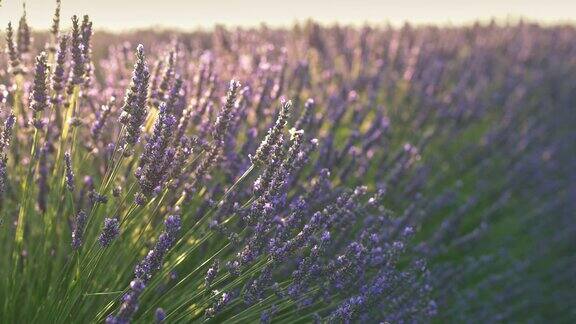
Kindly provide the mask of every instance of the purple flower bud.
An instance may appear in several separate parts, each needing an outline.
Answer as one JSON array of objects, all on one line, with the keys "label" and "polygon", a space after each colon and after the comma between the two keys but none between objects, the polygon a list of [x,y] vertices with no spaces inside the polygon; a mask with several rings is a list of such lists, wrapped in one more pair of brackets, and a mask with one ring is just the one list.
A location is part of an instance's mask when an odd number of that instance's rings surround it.
[{"label": "purple flower bud", "polygon": [[73,249],[78,250],[81,246],[83,242],[83,238],[84,228],[86,225],[87,220],[87,216],[85,212],[81,209],[76,216],[73,229],[72,236],[72,245]]},{"label": "purple flower bud", "polygon": [[294,125],[295,129],[304,129],[308,130],[308,126],[312,123],[313,119],[314,100],[312,99],[308,99],[305,104],[302,112],[299,118]]},{"label": "purple flower bud", "polygon": [[166,229],[159,237],[157,242],[154,247],[139,264],[135,267],[135,276],[145,282],[149,281],[152,278],[153,274],[161,268],[164,258],[168,251],[176,241],[178,232],[179,232],[181,225],[181,220],[179,216],[173,215],[169,215],[164,222]]},{"label": "purple flower bud", "polygon": [[14,127],[16,119],[15,115],[11,112],[10,114],[5,121],[3,130],[0,137],[0,153],[2,153],[3,152],[5,148],[9,147],[12,136],[12,131]]},{"label": "purple flower bud", "polygon": [[278,307],[275,305],[273,305],[273,306],[266,310],[261,313],[260,322],[262,324],[266,324],[271,323],[272,319],[274,316],[278,311]]},{"label": "purple flower bud", "polygon": [[64,156],[65,164],[66,185],[68,190],[73,193],[75,187],[74,184],[74,175],[72,167],[72,163],[71,159],[70,152],[65,152]]},{"label": "purple flower bud", "polygon": [[91,51],[91,46],[90,42],[92,35],[93,31],[92,28],[93,24],[88,15],[84,15],[80,30],[81,34],[81,39],[83,47],[83,52],[82,52],[85,63],[88,63],[90,59]]},{"label": "purple flower bud", "polygon": [[9,21],[6,33],[6,41],[8,54],[10,62],[10,71],[13,75],[24,74],[24,71],[21,65],[20,58],[14,39],[13,30],[11,22]]},{"label": "purple flower bud", "polygon": [[85,71],[85,65],[83,53],[85,49],[82,43],[82,37],[78,18],[75,14],[72,18],[72,25],[71,48],[70,48],[72,55],[72,67],[70,71],[68,87],[68,94],[72,94],[74,86],[82,84],[84,79]]},{"label": "purple flower bud", "polygon": [[215,279],[218,273],[219,269],[219,262],[216,260],[208,270],[206,274],[205,281],[206,286],[209,287],[214,279]]},{"label": "purple flower bud", "polygon": [[145,58],[143,45],[139,44],[137,48],[136,56],[136,60],[130,86],[126,93],[124,104],[122,108],[123,112],[120,118],[120,122],[125,125],[126,129],[125,140],[126,144],[131,145],[135,145],[138,141],[142,131],[141,129],[146,119],[148,112],[146,105],[148,93],[149,73]]},{"label": "purple flower bud", "polygon": [[67,51],[68,40],[68,36],[64,35],[60,39],[58,50],[56,56],[56,65],[53,72],[52,77],[52,89],[55,93],[52,99],[53,103],[58,103],[60,99],[59,97],[64,89],[65,84],[65,67]]},{"label": "purple flower bud", "polygon": [[151,196],[159,194],[166,185],[174,159],[176,153],[175,149],[169,146],[172,141],[173,132],[176,122],[174,116],[169,113],[166,105],[163,101],[160,105],[160,111],[154,126],[153,132],[146,143],[144,151],[140,159],[139,166],[136,170],[135,175],[138,179],[141,191],[140,198],[143,201]]},{"label": "purple flower bud", "polygon": [[160,308],[157,308],[155,312],[155,322],[158,323],[162,323],[165,321],[166,317],[166,313],[165,313],[164,309]]},{"label": "purple flower bud", "polygon": [[97,140],[99,137],[105,124],[107,119],[111,112],[111,107],[115,102],[115,98],[112,98],[108,104],[107,105],[103,105],[93,124],[91,128],[91,133],[93,140]]},{"label": "purple flower bud", "polygon": [[2,194],[6,191],[7,183],[7,166],[6,164],[7,160],[6,158],[2,158],[1,160],[0,158],[0,194]]},{"label": "purple flower bud", "polygon": [[216,120],[214,127],[213,136],[215,141],[221,141],[225,138],[230,122],[232,118],[234,105],[237,98],[238,92],[241,86],[239,82],[235,80],[231,80],[226,98],[225,103],[222,107],[220,112]]},{"label": "purple flower bud", "polygon": [[23,9],[23,14],[20,19],[19,22],[17,34],[17,41],[18,51],[21,55],[29,52],[31,45],[32,41],[30,28],[27,21],[27,15],[25,3],[24,2]]},{"label": "purple flower bud", "polygon": [[47,82],[48,74],[47,55],[44,51],[36,57],[36,65],[34,78],[34,82],[32,91],[30,95],[30,108],[36,113],[44,111],[48,106],[48,95]]},{"label": "purple flower bud", "polygon": [[226,306],[232,301],[235,296],[231,293],[223,292],[220,297],[217,301],[213,306],[213,307],[206,309],[205,314],[206,317],[209,318],[214,316],[218,313]]},{"label": "purple flower bud", "polygon": [[120,228],[120,224],[117,218],[105,218],[104,222],[104,226],[102,231],[98,239],[101,246],[105,247],[111,244],[114,239],[119,235]]},{"label": "purple flower bud", "polygon": [[97,192],[98,191],[92,190],[91,190],[88,195],[92,204],[105,204],[108,202],[108,198],[106,195],[102,195]]},{"label": "purple flower bud", "polygon": [[166,94],[169,90],[173,79],[175,75],[175,69],[176,53],[175,51],[171,51],[168,56],[166,60],[166,68],[162,79],[157,91],[153,95],[154,103],[156,107],[159,107],[160,103],[165,101]]},{"label": "purple flower bud", "polygon": [[282,132],[287,122],[290,115],[290,111],[292,107],[291,101],[281,100],[281,108],[277,119],[273,127],[269,129],[268,133],[260,145],[255,154],[251,159],[253,163],[262,165],[269,160],[272,149],[280,140]]},{"label": "purple flower bud", "polygon": [[119,312],[116,316],[110,315],[107,317],[106,322],[108,324],[125,324],[129,323],[131,319],[134,314],[138,309],[138,303],[139,297],[145,288],[145,285],[143,281],[139,279],[134,279],[130,284],[130,291],[125,294],[122,299],[123,303],[121,304]]},{"label": "purple flower bud", "polygon": [[60,18],[61,4],[61,0],[56,0],[56,6],[53,17],[53,22],[50,31],[55,40],[58,36],[60,28]]},{"label": "purple flower bud", "polygon": [[174,245],[177,239],[177,235],[181,226],[181,220],[179,216],[171,215],[166,218],[164,223],[166,230],[160,234],[157,242],[154,247],[146,256],[135,268],[135,278],[130,284],[130,291],[124,297],[123,302],[117,315],[116,316],[110,315],[107,319],[107,323],[121,323],[128,322],[136,311],[138,307],[138,298],[144,289],[146,284],[161,267],[165,256],[170,248]]}]

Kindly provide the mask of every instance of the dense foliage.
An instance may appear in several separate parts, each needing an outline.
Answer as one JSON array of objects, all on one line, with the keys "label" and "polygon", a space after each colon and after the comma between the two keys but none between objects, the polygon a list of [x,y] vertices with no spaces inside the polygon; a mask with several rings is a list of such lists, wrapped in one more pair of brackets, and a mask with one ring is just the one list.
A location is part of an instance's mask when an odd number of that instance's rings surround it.
[{"label": "dense foliage", "polygon": [[202,321],[234,323],[355,322],[415,322],[574,321],[575,274],[576,122],[576,30],[571,27],[544,27],[523,23],[512,26],[483,25],[455,28],[322,27],[311,22],[288,29],[227,29],[219,26],[210,32],[174,33],[93,34],[91,19],[73,17],[72,31],[61,31],[58,8],[49,34],[33,36],[25,17],[5,30],[7,54],[1,60],[2,131],[0,138],[0,321],[8,323],[126,322],[181,322]]}]

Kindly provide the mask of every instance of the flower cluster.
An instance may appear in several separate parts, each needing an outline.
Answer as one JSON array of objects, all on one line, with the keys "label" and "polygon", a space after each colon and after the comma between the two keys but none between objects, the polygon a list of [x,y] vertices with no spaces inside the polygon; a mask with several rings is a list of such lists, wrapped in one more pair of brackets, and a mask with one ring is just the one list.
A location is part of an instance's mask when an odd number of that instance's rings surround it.
[{"label": "flower cluster", "polygon": [[147,116],[148,111],[146,106],[148,91],[149,73],[144,54],[144,48],[142,45],[138,45],[136,54],[137,60],[134,66],[134,70],[130,86],[125,95],[124,104],[122,108],[123,112],[120,116],[120,121],[126,128],[126,133],[125,138],[126,144],[133,145],[137,143],[140,137],[142,126]]},{"label": "flower cluster", "polygon": [[135,275],[134,279],[130,284],[129,291],[122,297],[122,304],[118,313],[115,317],[111,315],[106,318],[106,323],[110,324],[121,323],[128,323],[138,308],[138,301],[139,297],[146,287],[146,283],[150,281],[154,273],[160,270],[165,256],[168,251],[173,245],[177,239],[177,235],[181,227],[181,220],[179,216],[171,215],[164,221],[165,231],[158,237],[158,241],[152,250],[150,250],[146,256],[136,267],[134,271]]}]

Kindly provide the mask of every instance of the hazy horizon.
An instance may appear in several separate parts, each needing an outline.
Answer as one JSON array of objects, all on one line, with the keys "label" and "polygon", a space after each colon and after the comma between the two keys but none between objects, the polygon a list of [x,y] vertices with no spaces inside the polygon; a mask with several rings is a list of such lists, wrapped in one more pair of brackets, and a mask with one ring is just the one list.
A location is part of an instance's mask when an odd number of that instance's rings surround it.
[{"label": "hazy horizon", "polygon": [[[480,1],[460,0],[440,0],[436,1],[420,0],[397,0],[387,1],[367,0],[345,1],[341,0],[325,1],[313,1],[295,0],[271,4],[262,0],[226,1],[204,1],[166,0],[162,1],[110,0],[91,1],[87,0],[63,0],[61,16],[64,26],[68,26],[70,17],[74,14],[89,14],[94,22],[97,29],[114,31],[155,27],[165,29],[185,29],[210,28],[217,24],[232,26],[256,26],[262,23],[272,26],[287,26],[310,19],[325,24],[336,23],[358,25],[366,23],[400,25],[407,21],[414,24],[459,25],[472,23],[476,21],[486,22],[494,18],[501,21],[524,19],[548,24],[561,23],[575,24],[576,1],[560,0],[538,1],[516,0],[504,2],[493,0]],[[34,29],[48,29],[51,23],[52,16],[56,2],[51,0],[26,0],[28,22]],[[9,21],[17,22],[22,13],[22,1],[2,0],[0,11],[0,21],[5,24]]]}]

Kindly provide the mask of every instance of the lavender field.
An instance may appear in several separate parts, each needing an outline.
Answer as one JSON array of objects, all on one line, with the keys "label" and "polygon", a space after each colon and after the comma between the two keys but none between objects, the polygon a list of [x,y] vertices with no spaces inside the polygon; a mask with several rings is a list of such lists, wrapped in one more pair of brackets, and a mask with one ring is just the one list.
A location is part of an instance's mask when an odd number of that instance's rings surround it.
[{"label": "lavender field", "polygon": [[25,19],[5,24],[3,54],[0,61],[0,323],[573,323],[576,319],[576,28],[570,25],[506,24],[487,23],[460,27],[352,27],[305,22],[286,28],[234,28],[219,26],[209,31],[175,31],[99,32],[88,16],[61,17],[58,6],[49,32],[33,31]]}]

